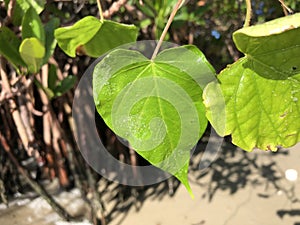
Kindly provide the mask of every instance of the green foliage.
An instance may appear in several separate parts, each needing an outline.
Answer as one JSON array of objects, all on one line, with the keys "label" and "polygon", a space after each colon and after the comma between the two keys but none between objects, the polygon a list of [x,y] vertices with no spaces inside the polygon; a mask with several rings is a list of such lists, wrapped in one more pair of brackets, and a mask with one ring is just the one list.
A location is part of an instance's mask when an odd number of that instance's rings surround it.
[{"label": "green foliage", "polygon": [[27,10],[32,7],[38,15],[39,14],[40,14],[43,9],[46,2],[45,0],[16,0],[15,3],[12,20],[15,25],[21,25],[22,21],[23,18]]},{"label": "green foliage", "polygon": [[140,53],[136,51],[118,49],[108,54],[95,68],[93,76],[93,93],[96,106],[99,113],[110,128],[118,135],[128,140],[135,150],[152,164],[176,176],[186,187],[192,196],[187,177],[190,151],[205,131],[207,124],[205,113],[205,108],[202,102],[202,88],[209,82],[214,79],[214,71],[202,53],[194,46],[187,46],[164,50],[153,61],[148,59]]},{"label": "green foliage", "polygon": [[46,4],[46,0],[17,0],[17,1],[21,6],[22,4],[22,10],[23,8],[25,12],[29,7],[31,7],[38,13],[36,14],[40,14],[44,8],[45,4]]},{"label": "green foliage", "polygon": [[27,38],[31,38],[33,37],[37,38],[44,46],[45,40],[45,33],[44,28],[39,16],[36,12],[31,6],[26,12],[22,21],[22,36],[23,40]]},{"label": "green foliage", "polygon": [[245,53],[248,61],[245,66],[253,67],[254,70],[262,76],[271,79],[285,79],[300,72],[300,37],[299,39],[300,31],[300,14],[295,14],[290,16],[277,19],[263,24],[245,28],[234,32],[233,37],[235,43],[237,47],[241,52]]},{"label": "green foliage", "polygon": [[65,27],[56,29],[54,34],[60,48],[68,55],[72,57],[76,57],[76,49],[91,40],[101,27],[101,23],[97,18],[90,16],[88,16],[78,21],[73,25],[69,27]]},{"label": "green foliage", "polygon": [[[48,82],[48,87],[50,90],[54,90],[56,88],[56,84],[58,79],[56,71],[56,67],[52,64],[49,64]],[[53,94],[54,96],[54,93]]]},{"label": "green foliage", "polygon": [[63,28],[59,28],[55,30],[55,37],[58,41],[58,45],[65,51],[65,53],[72,57],[76,57],[76,51],[80,47],[79,51],[90,56],[94,57],[98,57],[106,52],[111,49],[119,46],[126,43],[133,42],[136,40],[138,31],[136,27],[132,25],[127,25],[114,22],[106,20],[101,21],[96,18],[91,16],[87,16],[74,24],[73,26]]},{"label": "green foliage", "polygon": [[19,49],[20,54],[24,62],[27,64],[29,72],[32,73],[37,73],[40,68],[41,65],[45,54],[45,49],[41,42],[36,38],[34,37],[30,38],[27,38],[24,40],[22,42]]},{"label": "green foliage", "polygon": [[62,95],[68,91],[72,88],[73,88],[77,80],[75,76],[70,76],[70,75],[68,76],[62,80],[58,82],[57,83],[56,87],[53,90],[54,96],[56,96],[58,97]]},{"label": "green foliage", "polygon": [[[299,60],[300,54],[299,48],[300,44],[300,13],[295,15],[274,20],[260,25],[244,28],[235,32],[233,35],[234,40],[239,50],[247,55],[224,70],[218,76],[222,93],[218,98],[225,98],[226,107],[225,131],[222,124],[218,124],[212,117],[220,114],[225,109],[217,108],[209,113],[209,120],[221,136],[232,134],[233,143],[246,150],[252,150],[254,147],[266,150],[276,150],[278,146],[289,147],[299,142],[300,120],[299,108],[300,90],[300,64]],[[212,94],[212,89],[216,89],[216,84],[211,84],[206,88],[204,96],[207,107],[211,110],[213,105],[220,101],[216,96]]]},{"label": "green foliage", "polygon": [[[20,66],[28,68],[28,72],[33,73],[38,72],[42,64],[46,63],[53,51],[56,43],[51,35],[51,31],[49,26],[53,23],[54,27],[57,21],[53,22],[49,21],[50,25],[46,26],[47,38],[45,36],[45,31],[43,25],[39,16],[36,12],[41,10],[36,4],[40,2],[32,3],[33,1],[25,1],[23,2],[17,2],[20,3],[24,12],[24,16],[22,20],[22,37],[23,41],[21,42],[15,34],[11,30],[6,27],[1,28],[0,39],[2,44],[0,48],[0,53],[5,56],[10,63],[15,67],[18,72]],[[34,9],[31,5],[31,3],[36,7]],[[45,41],[47,48],[45,49]],[[54,29],[52,28],[52,34]],[[47,50],[47,54],[44,53]]]},{"label": "green foliage", "polygon": [[18,66],[20,65],[24,66],[26,65],[22,59],[19,53],[19,47],[21,43],[21,42],[17,37],[9,28],[5,27],[1,27],[0,30],[0,43],[1,43],[0,47],[0,51],[1,55],[2,55],[9,60],[14,67],[18,70]]},{"label": "green foliage", "polygon": [[92,39],[83,46],[83,49],[86,54],[92,57],[98,57],[102,55],[112,49],[124,44],[134,42],[136,41],[138,33],[138,29],[135,26],[122,24],[107,20],[104,20],[101,27]]},{"label": "green foliage", "polygon": [[146,27],[152,24],[153,23],[156,29],[155,36],[158,40],[163,30],[167,20],[172,10],[174,5],[176,4],[177,0],[163,0],[165,1],[157,0],[156,1],[144,0],[142,6],[139,1],[134,1],[139,10],[141,10],[143,13],[147,18],[146,18],[139,22],[139,26],[142,27]]},{"label": "green foliage", "polygon": [[66,77],[62,80],[59,80],[57,76],[56,69],[56,68],[53,64],[49,64],[48,83],[48,87],[44,87],[41,83],[36,80],[35,82],[38,87],[44,90],[44,91],[47,95],[49,99],[54,99],[52,98],[58,97],[64,94],[74,87],[74,86],[77,81],[76,77],[70,75]]},{"label": "green foliage", "polygon": [[54,36],[54,30],[59,27],[59,19],[57,18],[52,18],[47,24],[46,23],[44,27],[45,33],[45,44],[46,52],[43,61],[44,64],[47,63],[48,60],[53,53],[56,46],[57,42]]}]

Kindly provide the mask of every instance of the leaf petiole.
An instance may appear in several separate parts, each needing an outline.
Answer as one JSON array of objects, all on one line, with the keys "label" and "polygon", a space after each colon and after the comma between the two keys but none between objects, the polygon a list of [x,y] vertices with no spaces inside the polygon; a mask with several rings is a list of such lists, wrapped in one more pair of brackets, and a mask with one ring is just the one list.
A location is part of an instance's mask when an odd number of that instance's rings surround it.
[{"label": "leaf petiole", "polygon": [[104,20],[103,11],[101,4],[101,1],[99,0],[97,0],[97,5],[99,10],[100,20],[101,21],[103,21]]},{"label": "leaf petiole", "polygon": [[251,26],[250,25],[251,20],[252,12],[251,0],[246,0],[246,15],[244,24],[244,28],[245,27]]},{"label": "leaf petiole", "polygon": [[151,58],[152,61],[157,55],[164,39],[173,20],[177,12],[184,2],[186,0],[178,0],[170,16],[159,40],[155,49]]}]

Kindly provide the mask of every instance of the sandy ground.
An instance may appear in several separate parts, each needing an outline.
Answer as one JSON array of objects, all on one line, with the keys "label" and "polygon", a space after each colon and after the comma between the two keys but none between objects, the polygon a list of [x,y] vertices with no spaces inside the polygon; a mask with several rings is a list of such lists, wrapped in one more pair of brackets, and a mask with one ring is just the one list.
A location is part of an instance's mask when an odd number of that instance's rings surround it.
[{"label": "sandy ground", "polygon": [[[255,151],[245,155],[240,149],[230,158],[230,152],[216,163],[204,174],[196,170],[190,172],[190,179],[192,188],[196,199],[191,199],[184,187],[180,185],[172,198],[166,194],[146,194],[154,189],[160,190],[162,184],[151,189],[144,193],[144,197],[139,198],[138,204],[117,205],[112,199],[106,210],[114,210],[110,215],[112,219],[109,225],[232,225],[300,225],[300,202],[295,201],[300,197],[300,179],[291,177],[286,171],[290,169],[300,172],[300,144],[288,150],[285,150],[275,154],[269,152]],[[41,198],[20,198],[10,203],[10,208],[0,204],[0,225],[91,225],[86,221],[79,223],[67,223],[61,220]],[[75,214],[88,210],[80,198],[79,190],[74,191],[61,193],[55,197],[70,213]]]}]

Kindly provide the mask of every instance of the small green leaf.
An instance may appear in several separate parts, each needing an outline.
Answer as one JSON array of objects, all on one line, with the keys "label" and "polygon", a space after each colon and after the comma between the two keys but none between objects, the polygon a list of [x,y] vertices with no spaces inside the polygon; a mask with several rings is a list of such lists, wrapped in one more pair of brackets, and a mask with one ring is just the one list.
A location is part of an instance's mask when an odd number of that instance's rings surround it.
[{"label": "small green leaf", "polygon": [[59,82],[58,83],[54,90],[55,97],[56,96],[60,96],[67,92],[68,91],[72,88],[73,88],[77,80],[78,79],[74,76],[70,76],[70,75],[68,76],[61,81]]},{"label": "small green leaf", "polygon": [[0,54],[2,54],[17,70],[18,66],[26,66],[19,53],[19,47],[21,43],[21,42],[17,37],[11,30],[6,27],[1,27],[0,30]]},{"label": "small green leaf", "polygon": [[[207,116],[209,120],[218,133],[223,136],[231,134],[233,143],[246,150],[250,151],[254,148],[259,148],[265,150],[276,150],[278,146],[289,147],[300,141],[300,54],[300,13],[294,15],[281,18],[263,24],[245,28],[239,30],[234,33],[234,40],[239,50],[247,55],[242,58],[221,72],[219,77],[220,84],[212,83],[208,85],[204,92],[204,97],[208,112]],[[225,108],[226,117],[219,120],[211,119],[223,114],[223,109],[219,104],[223,97],[226,105]],[[215,90],[222,93],[217,94]]]},{"label": "small green leaf", "polygon": [[54,34],[60,48],[68,55],[72,57],[76,57],[76,48],[80,46],[85,44],[93,38],[98,31],[102,25],[102,23],[96,18],[91,16],[87,16],[75,23],[73,26],[61,28],[56,29]]},{"label": "small green leaf", "polygon": [[31,7],[26,11],[26,12],[22,22],[22,36],[23,40],[27,38],[31,38],[33,37],[37,38],[43,45],[45,42],[45,35],[44,28],[39,16],[35,10]]},{"label": "small green leaf", "polygon": [[58,79],[56,70],[56,66],[52,65],[54,64],[49,64],[48,82],[48,88],[52,90],[53,91],[55,90],[56,84]]},{"label": "small green leaf", "polygon": [[93,57],[98,57],[110,50],[123,44],[136,41],[138,31],[135,26],[122,24],[107,20],[101,21],[96,18],[91,16],[88,16],[75,23],[72,27],[59,28],[55,30],[55,38],[57,39],[59,47],[67,54],[72,57],[76,57],[76,49],[81,48],[82,53],[86,54]]},{"label": "small green leaf", "polygon": [[152,23],[151,19],[147,18],[149,19],[145,19],[141,21],[140,22],[139,27],[142,29],[147,27],[152,24]]},{"label": "small green leaf", "polygon": [[57,42],[55,38],[54,37],[54,31],[59,25],[59,19],[57,18],[52,18],[45,26],[45,34],[46,38],[45,41],[45,45],[46,51],[45,56],[43,60],[43,63],[46,63],[51,55],[52,55],[56,46]]},{"label": "small green leaf", "polygon": [[137,3],[139,4],[136,4],[138,8],[142,13],[148,17],[153,18],[155,18],[156,15],[154,14],[156,13],[154,8],[152,7],[155,7],[151,4],[151,0],[149,3],[151,5],[146,4],[140,5],[142,4]]},{"label": "small green leaf", "polygon": [[101,27],[92,39],[84,45],[84,49],[86,52],[86,54],[92,57],[98,57],[112,49],[124,44],[134,42],[136,41],[138,33],[138,29],[133,25],[131,25],[121,24],[113,21],[105,20],[104,20],[102,25]]},{"label": "small green leaf", "polygon": [[23,60],[27,64],[29,72],[34,73],[38,72],[42,63],[43,58],[45,54],[45,49],[41,42],[36,38],[28,38],[24,40],[23,41],[20,46],[19,51]]},{"label": "small green leaf", "polygon": [[36,86],[44,91],[49,99],[52,99],[54,97],[54,93],[50,88],[46,87],[44,87],[36,78],[34,81]]},{"label": "small green leaf", "polygon": [[101,61],[96,65],[93,75],[93,95],[97,110],[108,126],[118,135],[128,140],[133,148],[143,157],[152,164],[174,175],[184,184],[191,195],[193,195],[189,185],[187,175],[190,155],[190,151],[197,142],[204,132],[207,125],[204,106],[202,100],[202,87],[214,78],[214,72],[202,53],[194,45],[164,50],[152,61],[136,51],[118,49],[111,52]]}]

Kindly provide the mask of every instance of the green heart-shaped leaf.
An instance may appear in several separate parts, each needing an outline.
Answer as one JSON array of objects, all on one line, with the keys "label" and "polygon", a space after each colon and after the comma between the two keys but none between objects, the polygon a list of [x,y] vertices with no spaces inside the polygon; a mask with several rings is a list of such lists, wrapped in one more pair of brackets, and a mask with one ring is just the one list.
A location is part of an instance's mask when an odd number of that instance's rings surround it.
[{"label": "green heart-shaped leaf", "polygon": [[[220,84],[212,83],[208,85],[204,92],[205,103],[209,111],[207,115],[209,120],[221,136],[232,134],[233,143],[246,150],[252,150],[254,147],[266,150],[276,150],[278,146],[289,147],[299,142],[300,138],[300,67],[300,14],[296,14],[258,25],[244,28],[235,32],[233,36],[238,49],[247,55],[224,70],[218,76]],[[226,106],[225,108],[226,118],[222,120],[223,124],[212,118],[220,114],[225,109],[221,107],[212,107],[217,105],[221,98],[225,99]],[[220,88],[221,92],[218,97],[212,94],[215,88]]]},{"label": "green heart-shaped leaf", "polygon": [[204,106],[202,100],[202,88],[209,82],[214,79],[214,71],[201,52],[195,46],[186,46],[162,51],[153,61],[136,51],[120,49],[111,52],[96,65],[93,76],[93,94],[97,110],[109,127],[118,135],[128,140],[132,146],[138,153],[152,164],[176,176],[186,187],[192,196],[187,176],[190,152],[204,132],[207,125]]},{"label": "green heart-shaped leaf", "polygon": [[77,22],[73,25],[68,27],[58,28],[55,31],[54,35],[57,41],[60,48],[68,55],[72,57],[76,57],[76,48],[80,46],[85,44],[93,38],[98,31],[102,25],[100,21],[96,18],[92,16],[87,16]]},{"label": "green heart-shaped leaf", "polygon": [[245,66],[248,66],[254,69],[260,75],[272,79],[284,79],[299,73],[300,71],[300,29],[300,13],[281,18],[262,24],[244,28],[234,32],[233,37],[235,43],[237,47],[241,52],[245,53],[249,61]]},{"label": "green heart-shaped leaf", "polygon": [[138,29],[134,25],[130,25],[118,23],[113,21],[104,20],[101,27],[92,39],[84,45],[84,49],[87,55],[94,57],[98,57],[112,49],[124,44],[134,42],[136,41],[138,33]]},{"label": "green heart-shaped leaf", "polygon": [[25,63],[27,64],[29,72],[34,73],[38,72],[42,63],[44,55],[45,55],[45,49],[41,42],[36,38],[28,38],[24,40],[23,41],[20,46],[19,51],[22,58]]},{"label": "green heart-shaped leaf", "polygon": [[98,57],[110,50],[123,44],[136,41],[138,30],[134,25],[127,25],[118,23],[111,21],[105,20],[101,21],[96,18],[91,16],[87,16],[74,24],[73,26],[63,28],[59,28],[55,30],[55,37],[58,41],[58,45],[65,51],[65,53],[72,57],[75,57],[77,49],[81,53],[86,54],[93,57]]}]

